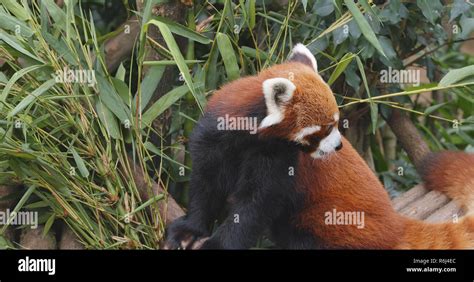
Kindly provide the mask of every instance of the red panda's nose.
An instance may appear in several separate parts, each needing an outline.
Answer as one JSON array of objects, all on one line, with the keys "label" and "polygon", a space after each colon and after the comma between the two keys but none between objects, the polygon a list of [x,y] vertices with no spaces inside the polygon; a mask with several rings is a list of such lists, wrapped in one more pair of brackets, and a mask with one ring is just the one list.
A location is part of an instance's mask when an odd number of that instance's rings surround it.
[{"label": "red panda's nose", "polygon": [[342,142],[340,143],[339,144],[335,149],[336,151],[340,151],[338,150],[342,149],[343,145],[342,146]]}]

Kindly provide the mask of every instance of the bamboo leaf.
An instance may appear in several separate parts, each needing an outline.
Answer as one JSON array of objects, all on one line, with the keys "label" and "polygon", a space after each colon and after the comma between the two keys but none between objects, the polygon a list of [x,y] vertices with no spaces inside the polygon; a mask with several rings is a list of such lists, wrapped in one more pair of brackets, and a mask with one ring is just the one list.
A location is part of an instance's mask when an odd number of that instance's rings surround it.
[{"label": "bamboo leaf", "polygon": [[[161,79],[163,75],[165,68],[164,66],[153,66],[149,68],[145,77],[141,83],[140,109],[137,111],[142,112],[145,107],[147,106]],[[139,95],[135,95],[133,104],[136,105],[136,100]]]},{"label": "bamboo leaf", "polygon": [[48,202],[41,200],[42,201],[35,202],[24,206],[24,208],[29,209],[33,209],[44,208],[49,206]]},{"label": "bamboo leaf", "polygon": [[438,8],[442,8],[442,6],[439,0],[417,0],[416,3],[425,17],[426,17],[433,25],[435,21],[439,16]]},{"label": "bamboo leaf", "polygon": [[17,51],[39,62],[44,63],[44,61],[38,57],[34,55],[21,46],[21,44],[13,37],[6,33],[2,30],[0,30],[0,40],[2,40],[7,44]]},{"label": "bamboo leaf", "polygon": [[88,171],[84,161],[77,152],[73,146],[72,145],[70,149],[76,164],[82,177],[87,178],[89,175],[89,171]]},{"label": "bamboo leaf", "polygon": [[121,122],[124,122],[130,118],[130,112],[128,107],[124,103],[119,94],[117,93],[115,88],[111,85],[107,79],[100,75],[96,75],[99,91],[99,96],[102,100],[103,104],[118,117]]},{"label": "bamboo leaf", "polygon": [[116,78],[122,81],[125,81],[126,70],[122,63],[121,62],[116,72],[115,77]]},{"label": "bamboo leaf", "polygon": [[460,130],[457,132],[461,138],[469,144],[474,145],[474,139],[468,135],[468,134],[461,130]]},{"label": "bamboo leaf", "polygon": [[51,79],[42,84],[42,85],[32,92],[26,97],[18,104],[15,107],[7,116],[7,118],[9,118],[15,115],[24,109],[28,106],[38,97],[43,94],[56,84],[56,83],[55,79]]},{"label": "bamboo leaf", "polygon": [[[268,53],[262,50],[257,50],[257,49],[246,46],[242,46],[241,49],[244,55],[251,58],[259,58],[262,60],[267,60],[269,55],[268,54]],[[272,60],[275,60],[275,58],[272,58]],[[258,56],[257,54],[258,51]]]},{"label": "bamboo leaf", "polygon": [[385,57],[386,57],[385,52],[384,54],[383,49],[375,34],[367,21],[353,0],[344,0],[344,2],[353,16],[362,33],[367,40],[372,44],[379,53]]},{"label": "bamboo leaf", "polygon": [[344,72],[347,67],[352,61],[355,56],[351,53],[346,53],[341,59],[337,65],[335,69],[328,80],[328,84],[331,85],[335,82],[340,75]]},{"label": "bamboo leaf", "polygon": [[23,7],[15,0],[2,0],[2,5],[4,6],[13,14],[19,19],[23,21],[29,20],[30,16],[24,7]]},{"label": "bamboo leaf", "polygon": [[425,109],[424,114],[427,115],[428,115],[440,108],[447,104],[448,103],[439,103],[441,104],[437,104],[429,107]]},{"label": "bamboo leaf", "polygon": [[364,66],[361,60],[357,55],[356,59],[358,67],[362,77],[365,89],[366,89],[367,95],[369,98],[370,108],[371,112],[372,132],[374,134],[377,127],[378,112],[378,108],[377,104],[372,101],[370,91],[367,80],[364,68]]},{"label": "bamboo leaf", "polygon": [[0,235],[0,250],[12,249],[13,247],[13,246],[4,236]]},{"label": "bamboo leaf", "polygon": [[443,77],[439,83],[439,86],[443,87],[451,85],[471,76],[474,76],[474,65],[470,65],[472,66],[469,66],[457,69],[454,69],[450,71]]},{"label": "bamboo leaf", "polygon": [[231,81],[239,78],[240,74],[238,65],[232,45],[227,35],[222,33],[217,33],[216,40],[218,45],[219,51],[223,59],[223,60],[227,74],[228,80]]},{"label": "bamboo leaf", "polygon": [[249,24],[248,22],[249,28],[250,30],[254,29],[256,22],[256,15],[255,0],[247,0],[246,2],[248,18],[249,18]]},{"label": "bamboo leaf", "polygon": [[142,116],[142,127],[145,127],[151,124],[152,121],[172,105],[187,93],[188,93],[188,87],[184,85],[172,90],[163,96],[152,105]]},{"label": "bamboo leaf", "polygon": [[42,235],[43,237],[48,233],[52,226],[55,220],[56,216],[53,212],[46,222],[44,226],[44,231],[43,229]]},{"label": "bamboo leaf", "polygon": [[116,91],[121,98],[123,102],[126,106],[128,108],[130,103],[131,97],[131,93],[126,83],[116,78],[112,77],[112,79],[111,77],[112,83]]},{"label": "bamboo leaf", "polygon": [[188,68],[186,64],[183,56],[173,36],[172,35],[170,30],[166,24],[156,21],[152,20],[147,24],[152,24],[158,26],[159,29],[174,59],[175,60],[183,78],[194,97],[197,104],[201,112],[203,112],[203,106],[200,98],[198,97],[199,93],[196,92],[194,84]]},{"label": "bamboo leaf", "polygon": [[30,37],[33,35],[33,31],[22,21],[18,18],[2,12],[0,10],[0,16],[2,19],[0,22],[0,28],[2,28],[6,30],[9,30],[16,33],[18,31],[21,36],[26,37]]},{"label": "bamboo leaf", "polygon": [[380,23],[381,21],[380,19],[373,8],[371,4],[368,3],[368,0],[361,0],[357,2],[360,3],[364,9],[365,11],[369,13],[371,17],[377,19]]},{"label": "bamboo leaf", "polygon": [[[30,197],[35,190],[36,190],[36,186],[35,185],[31,185],[26,191],[18,202],[13,210],[13,212],[18,213],[19,210],[24,206],[26,202]],[[10,217],[7,222],[2,228],[0,232],[0,234],[4,234],[4,233],[6,229],[11,223],[14,218],[12,217]]]},{"label": "bamboo leaf", "polygon": [[308,1],[307,0],[302,0],[301,2],[303,6],[304,10],[305,14],[306,12]]},{"label": "bamboo leaf", "polygon": [[[0,102],[4,102],[5,102],[8,95],[11,89],[18,79],[19,79],[28,73],[35,70],[45,67],[44,65],[33,65],[28,67],[27,67],[16,72],[11,78],[5,86],[0,97]],[[0,103],[0,109],[2,108],[2,104]]]},{"label": "bamboo leaf", "polygon": [[52,49],[54,49],[58,55],[59,56],[65,59],[68,64],[75,66],[79,64],[76,62],[80,59],[76,59],[76,57],[71,51],[69,47],[62,38],[57,39],[52,35],[46,32],[47,31],[42,31],[42,35],[44,39]]},{"label": "bamboo leaf", "polygon": [[62,29],[62,30],[66,30],[67,22],[67,17],[65,12],[59,7],[56,4],[53,0],[42,0],[48,12],[58,27]]},{"label": "bamboo leaf", "polygon": [[3,72],[0,72],[0,82],[6,85],[8,83],[8,79]]},{"label": "bamboo leaf", "polygon": [[104,124],[107,131],[110,136],[115,139],[121,139],[120,129],[118,125],[117,121],[114,115],[101,101],[97,101],[96,106],[96,110],[100,120],[102,124]]},{"label": "bamboo leaf", "polygon": [[208,38],[188,28],[187,27],[175,22],[163,17],[158,16],[154,16],[152,21],[148,22],[150,23],[154,20],[161,22],[167,25],[170,31],[175,34],[179,35],[191,40],[204,44],[208,44],[212,42],[211,39]]},{"label": "bamboo leaf", "polygon": [[159,195],[155,195],[151,198],[135,209],[131,212],[125,215],[124,218],[130,217],[132,215],[146,208],[152,204],[165,198],[163,194],[157,194]]},{"label": "bamboo leaf", "polygon": [[[162,60],[158,61],[144,61],[143,64],[145,66],[161,66],[176,65],[176,61],[172,60]],[[188,65],[196,64],[197,63],[201,63],[205,61],[201,60],[185,60],[184,62]]]}]

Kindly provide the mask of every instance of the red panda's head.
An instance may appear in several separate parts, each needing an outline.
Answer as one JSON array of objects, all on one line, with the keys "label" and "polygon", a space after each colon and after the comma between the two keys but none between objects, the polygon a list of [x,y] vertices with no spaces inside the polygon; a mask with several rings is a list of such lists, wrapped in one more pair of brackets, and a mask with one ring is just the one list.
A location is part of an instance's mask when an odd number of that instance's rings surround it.
[{"label": "red panda's head", "polygon": [[305,151],[310,153],[313,158],[320,158],[341,148],[341,136],[338,129],[339,113],[338,107],[332,91],[325,81],[319,76],[316,59],[304,45],[298,43],[290,54],[287,62],[270,68],[264,71],[259,76],[263,78],[262,88],[268,115],[259,123],[259,133],[264,136],[277,136],[297,143]]}]

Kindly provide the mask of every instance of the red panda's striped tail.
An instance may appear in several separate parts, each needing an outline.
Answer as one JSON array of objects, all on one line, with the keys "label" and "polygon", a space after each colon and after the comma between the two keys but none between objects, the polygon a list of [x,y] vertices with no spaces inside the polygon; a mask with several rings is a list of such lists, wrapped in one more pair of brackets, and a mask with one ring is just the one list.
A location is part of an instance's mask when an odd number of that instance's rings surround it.
[{"label": "red panda's striped tail", "polygon": [[445,151],[440,153],[434,153],[427,156],[423,162],[421,170],[421,175],[427,189],[441,191],[459,203],[470,213],[474,212],[474,154],[462,152]]}]

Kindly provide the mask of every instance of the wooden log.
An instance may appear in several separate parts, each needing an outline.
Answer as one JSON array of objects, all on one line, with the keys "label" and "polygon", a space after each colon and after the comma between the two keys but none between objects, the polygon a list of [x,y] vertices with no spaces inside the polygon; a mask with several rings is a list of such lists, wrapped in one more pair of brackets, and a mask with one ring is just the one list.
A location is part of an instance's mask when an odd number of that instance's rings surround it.
[{"label": "wooden log", "polygon": [[425,195],[409,204],[400,210],[400,214],[407,216],[411,218],[423,220],[432,214],[437,210],[446,205],[450,200],[447,196],[437,191],[430,191]]},{"label": "wooden log", "polygon": [[57,242],[53,231],[51,229],[44,237],[43,234],[44,230],[44,226],[40,225],[38,228],[34,229],[27,228],[22,231],[20,239],[20,244],[23,249],[34,250],[44,250],[57,249]]},{"label": "wooden log", "polygon": [[[8,209],[13,209],[14,204],[15,200],[11,197],[12,193],[18,189],[18,186],[13,185],[9,186],[0,185],[0,212],[4,212]],[[5,238],[10,242],[14,241],[15,237],[16,230],[10,226],[8,226],[3,236]]]},{"label": "wooden log", "polygon": [[437,210],[432,214],[428,217],[427,217],[425,221],[435,223],[439,222],[452,221],[461,217],[464,215],[464,212],[456,202],[452,200],[446,205]]},{"label": "wooden log", "polygon": [[420,199],[421,197],[425,195],[429,192],[424,186],[420,184],[414,187],[396,198],[392,200],[392,204],[395,210],[398,211],[410,204],[416,200]]},{"label": "wooden log", "polygon": [[74,232],[66,225],[64,225],[62,230],[61,237],[59,241],[58,248],[62,250],[79,250],[84,249],[84,246],[79,242],[78,238]]},{"label": "wooden log", "polygon": [[7,209],[11,209],[14,204],[14,199],[12,199],[11,197],[7,197],[10,196],[15,190],[16,192],[17,188],[16,186],[10,186],[0,185],[0,211],[4,211]]}]

